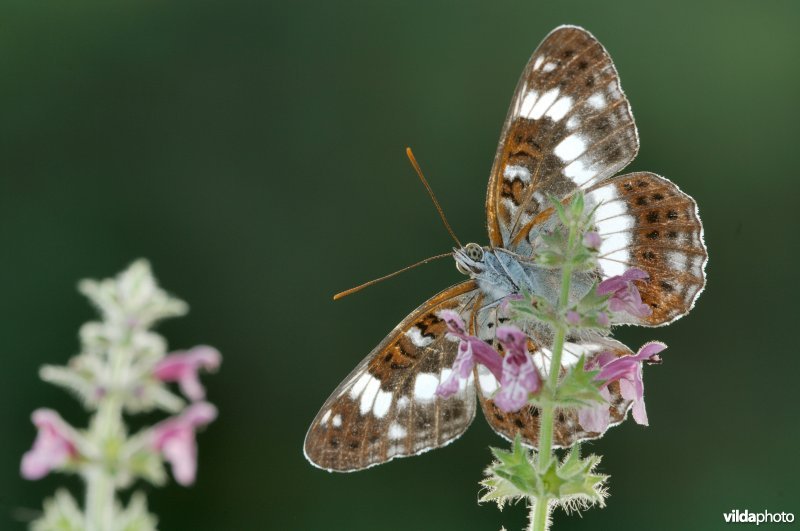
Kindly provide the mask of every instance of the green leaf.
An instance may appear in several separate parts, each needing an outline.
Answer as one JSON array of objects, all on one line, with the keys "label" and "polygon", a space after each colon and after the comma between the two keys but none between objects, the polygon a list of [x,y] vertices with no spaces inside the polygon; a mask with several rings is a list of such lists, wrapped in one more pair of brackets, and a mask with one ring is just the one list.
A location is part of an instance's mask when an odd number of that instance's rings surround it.
[{"label": "green leaf", "polygon": [[545,492],[552,498],[558,498],[564,484],[564,480],[559,476],[557,468],[557,459],[552,459],[548,468],[541,477],[542,485]]},{"label": "green leaf", "polygon": [[522,446],[521,440],[521,436],[517,434],[511,452],[498,449],[492,447],[492,452],[499,462],[499,464],[495,466],[493,471],[495,475],[509,482],[520,492],[528,495],[535,494],[538,490],[537,488],[538,480],[536,472],[529,459],[529,451]]},{"label": "green leaf", "polygon": [[494,501],[502,510],[503,504],[512,502],[525,496],[509,482],[503,479],[493,475],[484,479],[479,483],[487,489],[479,498],[479,502],[485,502]]},{"label": "green leaf", "polygon": [[596,283],[588,292],[572,309],[578,313],[581,317],[579,328],[592,328],[600,330],[608,330],[608,324],[601,324],[599,318],[601,313],[608,313],[607,302],[611,295],[597,295],[597,283]]},{"label": "green leaf", "polygon": [[553,485],[558,484],[558,491],[552,493],[554,497],[558,498],[562,504],[570,500],[579,499],[585,504],[598,504],[603,505],[606,494],[605,485],[608,476],[596,473],[595,469],[600,462],[600,457],[593,455],[580,459],[580,445],[575,445],[558,468],[555,474],[559,481],[553,480]]},{"label": "green leaf", "polygon": [[602,295],[597,294],[598,283],[596,281],[595,283],[585,296],[578,302],[577,307],[579,314],[593,310],[605,309],[605,305],[610,297],[610,294]]},{"label": "green leaf", "polygon": [[538,303],[538,298],[533,295],[525,289],[523,289],[520,294],[522,298],[517,300],[513,299],[509,301],[509,307],[512,312],[528,316],[534,315],[534,308]]},{"label": "green leaf", "polygon": [[[557,323],[558,317],[552,305],[544,299],[523,291],[523,300],[512,300],[509,304],[511,311],[522,318],[531,317],[539,321],[549,323]],[[520,319],[513,319],[517,321]]]},{"label": "green leaf", "polygon": [[577,364],[570,369],[556,389],[555,398],[556,407],[575,408],[590,405],[594,403],[604,403],[605,399],[600,395],[599,388],[600,382],[596,381],[595,377],[599,372],[599,370],[585,370],[585,356],[581,356]]},{"label": "green leaf", "polygon": [[594,269],[596,260],[595,253],[590,251],[581,244],[575,250],[571,261],[574,271],[582,271]]},{"label": "green leaf", "polygon": [[551,459],[549,466],[542,474],[538,472],[536,462],[529,451],[523,448],[519,433],[514,441],[511,451],[491,448],[496,460],[485,472],[487,476],[481,483],[486,489],[479,501],[495,501],[501,509],[505,503],[526,498],[532,503],[544,499],[549,499],[567,509],[582,508],[595,504],[602,505],[606,496],[605,483],[607,476],[594,472],[601,459],[593,455],[582,460],[579,445],[574,446],[561,463],[556,459]]},{"label": "green leaf", "polygon": [[587,213],[584,219],[586,228],[592,227],[593,223],[593,219],[595,214],[598,209],[602,204],[602,202],[598,202],[600,203],[595,204],[591,210]]},{"label": "green leaf", "polygon": [[560,200],[556,196],[552,194],[548,194],[548,200],[552,203],[555,210],[559,218],[564,225],[567,226],[569,225],[569,218],[565,210],[563,205]]},{"label": "green leaf", "polygon": [[481,483],[488,490],[481,496],[480,501],[495,501],[501,509],[505,503],[518,499],[536,497],[542,494],[541,480],[531,459],[531,452],[522,446],[521,437],[518,433],[510,451],[491,448],[492,453],[497,460],[487,468],[486,473],[487,477]]},{"label": "green leaf", "polygon": [[565,261],[563,256],[559,253],[544,250],[537,255],[536,260],[537,264],[543,267],[550,268],[558,268],[562,267]]},{"label": "green leaf", "polygon": [[540,234],[541,244],[537,249],[536,260],[538,264],[547,267],[561,267],[565,262],[565,253],[567,250],[567,238],[561,229],[548,233]]},{"label": "green leaf", "polygon": [[573,197],[570,205],[571,209],[572,219],[576,221],[580,220],[583,214],[585,206],[584,205],[584,196],[582,191],[578,191]]}]

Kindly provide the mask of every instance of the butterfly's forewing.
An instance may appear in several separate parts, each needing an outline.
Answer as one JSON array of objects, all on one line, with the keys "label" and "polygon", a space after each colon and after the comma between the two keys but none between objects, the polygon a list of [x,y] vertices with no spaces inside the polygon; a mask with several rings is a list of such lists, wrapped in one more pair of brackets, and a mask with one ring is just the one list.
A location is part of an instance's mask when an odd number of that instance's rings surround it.
[{"label": "butterfly's forewing", "polygon": [[589,188],[585,197],[589,205],[599,205],[594,215],[597,231],[603,238],[598,257],[598,262],[603,278],[619,275],[633,266],[648,272],[649,280],[636,283],[643,302],[651,307],[652,313],[649,317],[639,318],[624,312],[615,315],[615,321],[648,326],[657,326],[671,322],[689,311],[705,285],[705,269],[707,253],[703,240],[703,228],[698,215],[695,201],[667,179],[651,173],[641,172],[614,177]]},{"label": "butterfly's forewing", "polygon": [[393,458],[417,454],[446,444],[461,435],[473,420],[475,412],[475,391],[471,381],[464,382],[457,393],[446,399],[434,394],[438,384],[446,378],[454,361],[458,343],[446,338],[446,325],[436,315],[441,309],[457,310],[467,322],[479,296],[474,281],[467,281],[452,287],[431,298],[405,318],[354,370],[329,397],[314,420],[306,436],[304,451],[310,462],[323,469],[341,471],[354,471],[387,461]]},{"label": "butterfly's forewing", "polygon": [[504,125],[490,178],[486,206],[490,243],[496,247],[503,247],[525,256],[531,255],[530,229],[550,214],[548,195],[564,198],[579,188],[586,188],[618,172],[632,160],[638,150],[638,137],[628,102],[622,91],[616,70],[606,50],[590,33],[581,28],[565,26],[552,31],[534,52],[519,81]]},{"label": "butterfly's forewing", "polygon": [[687,313],[704,286],[707,255],[702,236],[702,227],[694,201],[666,179],[645,172],[610,178],[630,162],[638,150],[638,137],[629,105],[610,57],[601,44],[587,31],[574,27],[560,27],[548,35],[532,56],[516,89],[500,141],[487,192],[487,219],[491,243],[525,256],[532,255],[537,235],[554,223],[548,195],[564,199],[579,189],[585,191],[590,204],[603,202],[596,214],[599,232],[604,239],[599,258],[601,279],[618,275],[633,266],[645,270],[651,278],[638,286],[643,300],[654,310],[648,318],[637,318],[621,312],[614,321],[653,326],[665,324]]}]

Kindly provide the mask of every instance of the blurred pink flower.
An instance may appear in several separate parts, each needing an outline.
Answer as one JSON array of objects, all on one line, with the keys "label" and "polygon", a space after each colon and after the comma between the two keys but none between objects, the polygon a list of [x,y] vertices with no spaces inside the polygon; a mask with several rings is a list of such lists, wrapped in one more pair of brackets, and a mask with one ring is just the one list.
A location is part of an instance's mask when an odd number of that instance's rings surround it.
[{"label": "blurred pink flower", "polygon": [[221,363],[221,356],[217,349],[207,346],[198,346],[184,352],[176,352],[168,355],[157,364],[153,371],[153,376],[161,381],[168,382],[177,381],[182,392],[192,401],[202,400],[205,396],[205,391],[198,377],[198,373],[201,368],[207,371],[216,371]]},{"label": "blurred pink flower", "polygon": [[624,311],[636,317],[646,317],[652,314],[652,309],[647,305],[642,302],[640,294],[633,281],[642,280],[649,278],[648,274],[643,270],[636,268],[631,268],[621,275],[608,278],[599,284],[597,288],[597,294],[602,295],[612,294],[609,300],[609,307],[612,311],[617,312]]},{"label": "blurred pink flower", "polygon": [[173,475],[178,483],[182,485],[189,485],[193,483],[196,477],[197,461],[197,448],[195,436],[196,428],[206,425],[213,421],[217,415],[217,408],[208,402],[197,402],[187,407],[180,415],[169,418],[152,427],[152,445],[154,449],[161,452],[165,460],[171,464]]},{"label": "blurred pink flower", "polygon": [[438,315],[446,323],[449,336],[460,339],[456,358],[452,367],[452,371],[449,377],[438,385],[436,394],[445,398],[454,394],[458,391],[461,379],[467,379],[476,363],[484,364],[500,381],[503,371],[503,359],[494,348],[478,338],[467,333],[466,326],[458,313],[451,310],[441,310]]},{"label": "blurred pink flower", "polygon": [[32,449],[24,454],[21,463],[21,474],[25,479],[34,480],[44,477],[52,470],[62,467],[72,458],[77,457],[78,453],[75,444],[75,430],[66,423],[57,412],[50,409],[41,408],[36,410],[32,414],[32,420],[38,431]]},{"label": "blurred pink flower", "polygon": [[500,389],[494,397],[495,404],[504,412],[512,412],[517,411],[527,404],[529,394],[537,392],[541,386],[541,377],[533,364],[532,359],[527,350],[527,335],[514,326],[502,326],[497,329],[497,337],[507,351],[502,360],[502,372],[500,380]]}]

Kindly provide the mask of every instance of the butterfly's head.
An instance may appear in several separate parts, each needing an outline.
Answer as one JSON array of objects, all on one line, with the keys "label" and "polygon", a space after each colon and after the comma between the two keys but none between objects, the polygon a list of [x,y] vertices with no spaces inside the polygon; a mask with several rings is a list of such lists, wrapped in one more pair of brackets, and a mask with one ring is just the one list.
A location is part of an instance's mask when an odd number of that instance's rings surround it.
[{"label": "butterfly's head", "polygon": [[461,248],[454,248],[454,257],[458,271],[466,275],[478,275],[486,269],[483,262],[484,258],[484,250],[480,245],[473,243],[469,243]]}]

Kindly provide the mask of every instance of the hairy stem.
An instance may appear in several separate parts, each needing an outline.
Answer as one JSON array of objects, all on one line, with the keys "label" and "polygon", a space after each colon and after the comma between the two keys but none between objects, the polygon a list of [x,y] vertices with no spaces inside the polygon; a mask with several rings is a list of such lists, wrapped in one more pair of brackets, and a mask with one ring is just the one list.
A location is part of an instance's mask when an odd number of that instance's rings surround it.
[{"label": "hairy stem", "polygon": [[547,523],[549,508],[549,497],[544,496],[537,499],[534,508],[534,514],[531,520],[529,529],[532,531],[544,531],[547,527]]},{"label": "hairy stem", "polygon": [[[566,324],[562,321],[556,330],[546,385],[542,392],[541,403],[540,427],[537,465],[540,473],[544,473],[550,465],[553,458],[552,451],[553,436],[554,404],[555,396],[561,365],[561,361],[567,330]],[[569,225],[569,231],[566,257],[562,272],[561,287],[557,310],[560,315],[564,313],[569,303],[569,297],[572,273],[572,254],[577,234],[577,226],[574,222]],[[544,496],[536,499],[534,506],[534,514],[531,520],[531,531],[546,531],[549,508],[549,498]]]}]

